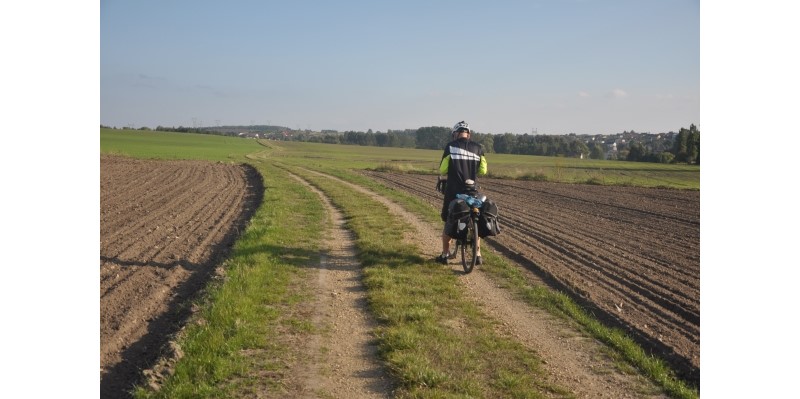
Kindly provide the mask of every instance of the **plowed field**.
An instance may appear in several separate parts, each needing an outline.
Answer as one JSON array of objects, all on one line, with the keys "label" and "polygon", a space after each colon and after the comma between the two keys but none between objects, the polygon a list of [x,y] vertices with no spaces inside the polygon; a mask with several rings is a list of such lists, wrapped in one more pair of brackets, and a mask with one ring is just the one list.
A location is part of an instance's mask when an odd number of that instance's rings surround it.
[{"label": "plowed field", "polygon": [[101,156],[101,241],[100,250],[101,398],[127,397],[126,390],[140,378],[142,369],[152,365],[171,334],[176,332],[189,310],[181,306],[206,283],[229,250],[234,240],[261,201],[263,187],[259,174],[249,166],[193,161],[149,161],[107,156]]},{"label": "plowed field", "polygon": [[[555,287],[570,294],[598,317],[610,324],[622,328],[647,349],[664,358],[688,380],[699,385],[700,359],[700,191],[689,191],[559,184],[543,182],[484,179],[478,180],[483,193],[497,202],[503,229],[501,236],[486,239],[494,249],[522,264],[543,277]],[[364,173],[382,183],[411,193],[427,201],[438,211],[443,197],[434,190],[436,176],[375,172]]]}]

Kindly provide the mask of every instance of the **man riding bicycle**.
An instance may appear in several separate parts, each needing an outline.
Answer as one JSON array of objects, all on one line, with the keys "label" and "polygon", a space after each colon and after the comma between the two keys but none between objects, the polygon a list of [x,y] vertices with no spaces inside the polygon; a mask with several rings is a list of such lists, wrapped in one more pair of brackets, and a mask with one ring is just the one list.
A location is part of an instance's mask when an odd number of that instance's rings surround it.
[{"label": "man riding bicycle", "polygon": [[[442,234],[442,254],[435,259],[438,263],[447,264],[451,238],[446,232],[448,213],[448,207],[451,201],[455,199],[457,194],[464,194],[467,188],[466,180],[476,181],[477,174],[484,175],[488,172],[486,159],[481,145],[471,141],[471,131],[467,122],[461,121],[454,126],[451,132],[452,141],[445,146],[440,165],[440,181],[445,182],[446,188],[440,217],[445,224]],[[482,264],[482,258],[480,254],[480,239],[476,235],[476,245],[477,249],[476,264]]]}]

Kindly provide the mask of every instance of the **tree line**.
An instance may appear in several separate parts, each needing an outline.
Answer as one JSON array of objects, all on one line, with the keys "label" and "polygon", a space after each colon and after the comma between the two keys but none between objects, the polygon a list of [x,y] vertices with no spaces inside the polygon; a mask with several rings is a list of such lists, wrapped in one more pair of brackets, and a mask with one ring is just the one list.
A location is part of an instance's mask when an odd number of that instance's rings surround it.
[{"label": "tree line", "polygon": [[[486,153],[490,153],[607,159],[641,162],[700,164],[700,132],[693,123],[688,129],[682,127],[678,133],[673,132],[658,134],[626,132],[610,135],[582,135],[572,134],[564,135],[496,134],[473,132],[471,140],[481,144]],[[320,133],[307,131],[295,131],[290,134],[285,132],[266,135],[271,139],[368,146],[413,148],[441,150],[451,139],[451,128],[431,126],[402,130],[390,130],[385,133],[372,131],[362,132],[353,131]]]},{"label": "tree line", "polygon": [[[481,144],[486,153],[510,154],[621,160],[639,162],[700,164],[700,131],[693,123],[689,128],[680,128],[679,132],[655,134],[630,131],[608,135],[578,135],[573,133],[565,135],[529,134],[517,134],[509,133],[497,134],[473,132],[471,140]],[[294,130],[279,126],[240,126],[191,128],[158,126],[155,130],[162,131],[236,136],[242,132],[258,133],[259,137],[275,140],[295,141],[368,146],[428,149],[441,150],[451,139],[451,129],[447,127],[432,126],[401,130],[389,130],[385,132],[339,131],[325,130],[318,132],[307,130]],[[143,126],[140,130],[151,130]]]}]

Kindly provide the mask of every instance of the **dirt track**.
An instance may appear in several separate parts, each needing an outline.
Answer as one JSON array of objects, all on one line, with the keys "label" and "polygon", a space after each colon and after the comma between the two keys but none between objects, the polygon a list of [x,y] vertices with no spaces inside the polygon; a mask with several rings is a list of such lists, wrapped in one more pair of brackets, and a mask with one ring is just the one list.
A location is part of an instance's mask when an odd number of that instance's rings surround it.
[{"label": "dirt track", "polygon": [[[488,241],[494,248],[538,273],[556,287],[572,294],[597,316],[627,331],[645,347],[668,360],[686,379],[699,385],[700,323],[700,194],[696,191],[687,191],[575,185],[489,179],[480,179],[481,191],[498,203],[504,229],[501,235]],[[434,191],[435,176],[364,172],[384,184],[405,190],[429,202],[438,210],[441,206],[441,196]]]},{"label": "dirt track", "polygon": [[[557,287],[576,294],[597,315],[624,328],[648,348],[668,358],[688,379],[699,383],[699,192],[583,186],[482,179],[483,191],[498,202],[505,228],[501,236],[489,242],[499,250],[537,273]],[[176,332],[189,310],[178,306],[205,284],[260,200],[263,187],[255,171],[247,167],[188,161],[173,162],[136,160],[103,156],[101,162],[101,397],[124,397],[124,390],[140,378],[142,369],[152,364],[170,335]],[[439,209],[441,198],[433,189],[435,177],[367,172],[375,179],[417,194]],[[466,283],[473,286],[479,274],[474,274]],[[499,312],[510,307],[505,302],[495,308]],[[567,375],[573,375],[576,368],[567,367]],[[495,292],[492,287],[480,291]]]},{"label": "dirt track", "polygon": [[140,378],[142,369],[151,365],[160,354],[159,350],[179,328],[190,311],[179,306],[203,287],[229,250],[234,240],[261,201],[263,186],[259,175],[252,167],[196,161],[145,161],[119,157],[101,156],[101,250],[100,254],[101,398],[127,397],[126,390]]}]

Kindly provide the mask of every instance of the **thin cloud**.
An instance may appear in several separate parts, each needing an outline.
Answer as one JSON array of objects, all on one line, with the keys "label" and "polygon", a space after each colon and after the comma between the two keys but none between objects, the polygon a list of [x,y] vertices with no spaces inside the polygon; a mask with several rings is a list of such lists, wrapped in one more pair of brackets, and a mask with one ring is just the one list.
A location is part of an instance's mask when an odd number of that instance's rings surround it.
[{"label": "thin cloud", "polygon": [[629,94],[624,90],[623,89],[615,88],[615,89],[611,91],[608,95],[608,97],[615,98],[623,98],[628,97]]},{"label": "thin cloud", "polygon": [[138,73],[136,78],[132,84],[135,87],[158,88],[166,82],[166,78],[157,77],[153,77],[142,73]]},{"label": "thin cloud", "polygon": [[590,97],[590,95],[589,93],[584,91],[580,91],[578,94],[579,97],[586,98]]}]

